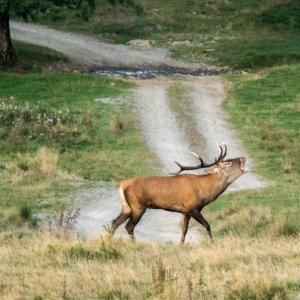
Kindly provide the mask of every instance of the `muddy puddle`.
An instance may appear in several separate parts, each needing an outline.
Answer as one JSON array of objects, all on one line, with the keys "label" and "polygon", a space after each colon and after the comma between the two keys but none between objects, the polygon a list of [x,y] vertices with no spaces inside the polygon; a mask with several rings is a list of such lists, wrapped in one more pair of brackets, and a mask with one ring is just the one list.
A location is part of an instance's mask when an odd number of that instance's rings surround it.
[{"label": "muddy puddle", "polygon": [[203,68],[199,69],[194,69],[175,67],[166,66],[164,67],[148,67],[130,68],[108,67],[101,67],[90,70],[92,74],[102,75],[106,75],[124,77],[133,77],[141,79],[152,79],[158,76],[170,76],[168,75],[177,76],[210,76],[220,74],[221,71],[214,69],[207,69]]}]

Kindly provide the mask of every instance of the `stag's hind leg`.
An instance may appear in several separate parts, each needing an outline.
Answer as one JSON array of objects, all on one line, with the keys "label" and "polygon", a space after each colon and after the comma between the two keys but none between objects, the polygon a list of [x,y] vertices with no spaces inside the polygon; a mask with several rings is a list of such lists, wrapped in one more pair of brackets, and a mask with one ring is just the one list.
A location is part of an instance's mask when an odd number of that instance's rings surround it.
[{"label": "stag's hind leg", "polygon": [[134,233],[134,229],[137,224],[140,220],[144,213],[146,209],[140,209],[136,211],[132,211],[131,217],[129,221],[128,222],[125,227],[128,233],[130,238],[134,240],[135,238]]},{"label": "stag's hind leg", "polygon": [[128,219],[131,215],[131,213],[125,213],[122,211],[117,218],[112,221],[112,227],[113,233],[115,232],[118,227]]},{"label": "stag's hind leg", "polygon": [[181,244],[184,244],[185,240],[186,234],[187,233],[190,219],[191,216],[188,214],[183,214],[182,221],[182,231],[181,240]]},{"label": "stag's hind leg", "polygon": [[123,188],[121,187],[119,191],[119,195],[121,202],[122,206],[122,210],[118,217],[112,221],[112,235],[116,230],[116,229],[130,217],[131,217],[131,209],[129,205],[128,204]]}]

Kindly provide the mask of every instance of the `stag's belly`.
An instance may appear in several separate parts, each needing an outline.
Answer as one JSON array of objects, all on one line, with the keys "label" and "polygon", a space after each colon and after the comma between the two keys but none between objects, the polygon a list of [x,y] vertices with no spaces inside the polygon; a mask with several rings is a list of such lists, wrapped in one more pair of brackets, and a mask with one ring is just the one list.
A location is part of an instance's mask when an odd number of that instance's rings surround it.
[{"label": "stag's belly", "polygon": [[175,212],[184,213],[188,212],[187,207],[182,203],[176,203],[172,205],[160,205],[157,203],[150,203],[152,204],[148,205],[148,208],[153,209],[162,209],[167,211],[171,211]]}]

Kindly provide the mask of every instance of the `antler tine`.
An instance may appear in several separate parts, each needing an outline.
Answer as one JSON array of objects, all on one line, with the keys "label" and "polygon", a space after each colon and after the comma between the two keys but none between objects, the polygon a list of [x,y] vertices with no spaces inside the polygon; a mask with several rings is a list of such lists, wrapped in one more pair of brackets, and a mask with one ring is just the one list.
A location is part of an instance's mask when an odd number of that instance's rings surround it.
[{"label": "antler tine", "polygon": [[225,143],[224,146],[225,150],[223,156],[222,157],[222,161],[224,159],[227,154],[227,147]]},{"label": "antler tine", "polygon": [[164,170],[162,171],[165,171],[168,175],[172,176],[177,175],[187,168],[189,167],[185,167],[183,166],[178,162],[174,160],[171,161],[174,163],[180,168],[178,172],[175,172],[171,173],[167,172]]},{"label": "antler tine", "polygon": [[223,150],[221,145],[219,145],[220,150],[220,154],[218,158],[215,158],[215,163],[216,163],[222,160],[223,158]]}]

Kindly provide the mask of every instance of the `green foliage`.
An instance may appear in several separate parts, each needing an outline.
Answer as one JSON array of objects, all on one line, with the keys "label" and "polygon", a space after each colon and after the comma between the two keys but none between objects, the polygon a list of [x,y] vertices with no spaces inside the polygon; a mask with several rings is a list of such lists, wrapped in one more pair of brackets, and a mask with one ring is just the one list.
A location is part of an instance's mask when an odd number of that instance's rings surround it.
[{"label": "green foliage", "polygon": [[252,289],[248,286],[247,285],[239,289],[232,290],[229,288],[225,296],[225,299],[230,300],[283,300],[288,299],[287,290],[286,292],[286,287],[279,284],[274,283],[269,286],[264,286],[256,289]]},{"label": "green foliage", "polygon": [[19,59],[22,63],[22,66],[25,71],[31,71],[35,72],[40,71],[44,68],[50,66],[54,67],[56,63],[60,62],[64,63],[68,63],[68,59],[63,55],[55,51],[45,47],[35,46],[37,45],[26,44],[22,42],[17,41],[13,41],[14,47],[18,55]]},{"label": "green foliage", "polygon": [[86,248],[79,244],[70,248],[67,253],[67,256],[72,259],[77,260],[81,259],[90,260],[96,260],[104,262],[111,260],[121,259],[121,253],[115,247],[104,241],[102,241],[101,246],[96,250]]},{"label": "green foliage", "polygon": [[[19,217],[21,218],[21,222],[27,222],[30,227],[36,227],[38,222],[37,216],[36,218],[32,213],[32,207],[27,203],[23,203],[19,208]],[[18,224],[18,220],[17,218],[14,220],[16,224],[17,222]]]},{"label": "green foliage", "polygon": [[295,216],[292,215],[292,216],[287,215],[283,222],[280,225],[277,231],[276,235],[290,237],[296,237],[299,235],[300,231],[300,227],[296,220]]},{"label": "green foliage", "polygon": [[[300,64],[297,65],[274,68],[259,75],[240,76],[230,77],[235,87],[234,92],[234,97],[230,97],[226,103],[226,109],[231,111],[233,122],[240,131],[249,149],[253,151],[256,157],[257,164],[266,176],[271,176],[275,178],[292,178],[289,174],[285,175],[286,173],[282,165],[282,159],[286,157],[291,160],[292,167],[290,173],[298,178],[300,171],[300,161],[296,159],[299,147],[299,122],[300,118],[299,103],[299,98],[300,88],[298,83],[299,78]],[[255,122],[256,126],[252,126]]]},{"label": "green foliage", "polygon": [[280,5],[275,6],[270,9],[266,11],[262,14],[262,20],[264,24],[267,24],[271,26],[275,26],[275,28],[279,29],[283,27],[288,27],[296,29],[300,29],[300,2],[298,1],[292,1],[289,3],[287,3]]},{"label": "green foliage", "polygon": [[121,290],[115,289],[112,290],[107,292],[101,292],[98,294],[97,295],[97,299],[102,300],[113,300],[117,299],[128,300],[130,299],[128,295],[124,294]]},{"label": "green foliage", "polygon": [[259,69],[276,65],[291,64],[300,60],[300,35],[296,33],[289,33],[283,36],[266,34],[261,36],[241,37],[229,40],[225,39],[219,41],[215,48],[214,55],[218,58],[216,62],[220,65],[226,65],[231,67],[234,69]]},{"label": "green foliage", "polygon": [[19,214],[22,219],[26,221],[29,221],[32,217],[32,210],[30,206],[26,203],[22,205],[19,209]]},{"label": "green foliage", "polygon": [[95,8],[95,0],[59,0],[61,1],[53,0],[47,0],[43,1],[37,0],[8,0],[10,1],[1,0],[0,5],[0,11],[8,11],[13,14],[22,17],[27,22],[29,18],[35,20],[37,14],[40,12],[44,13],[54,11],[59,7],[63,7],[69,9],[77,9],[77,15],[81,17],[86,20],[87,20]]}]

